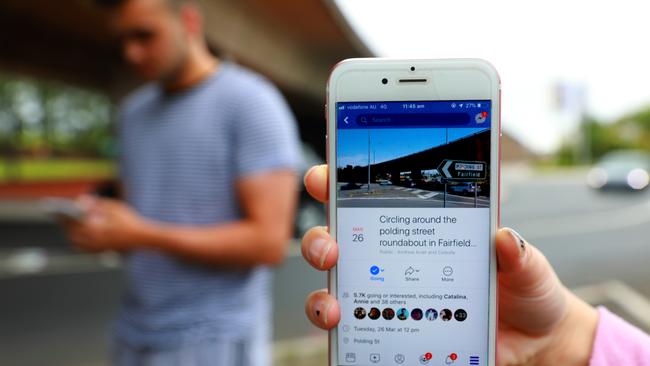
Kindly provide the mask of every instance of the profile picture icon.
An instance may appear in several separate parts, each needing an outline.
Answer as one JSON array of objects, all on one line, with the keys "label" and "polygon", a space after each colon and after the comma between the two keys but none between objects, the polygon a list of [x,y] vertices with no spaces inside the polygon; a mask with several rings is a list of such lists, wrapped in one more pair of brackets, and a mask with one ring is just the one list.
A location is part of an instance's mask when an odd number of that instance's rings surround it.
[{"label": "profile picture icon", "polygon": [[365,309],[361,307],[358,307],[354,309],[354,314],[355,318],[360,319],[364,319],[366,315],[366,311]]},{"label": "profile picture icon", "polygon": [[440,311],[440,318],[444,321],[449,321],[452,319],[453,315],[451,310],[447,309],[444,309]]},{"label": "profile picture icon", "polygon": [[432,321],[436,320],[438,316],[438,312],[434,309],[430,308],[426,310],[425,314],[425,318],[430,321]]},{"label": "profile picture icon", "polygon": [[423,312],[421,309],[417,308],[416,308],[411,311],[411,318],[416,321],[418,321],[422,319],[423,317]]},{"label": "profile picture icon", "polygon": [[368,317],[373,320],[377,320],[380,316],[380,311],[378,308],[372,307],[368,313]]},{"label": "profile picture icon", "polygon": [[454,317],[457,321],[461,322],[466,320],[467,318],[467,312],[463,309],[459,309],[454,312]]},{"label": "profile picture icon", "polygon": [[382,317],[386,320],[392,320],[395,316],[395,311],[391,308],[385,308],[382,312]]},{"label": "profile picture icon", "polygon": [[397,318],[400,320],[404,320],[408,319],[409,315],[409,311],[408,310],[404,308],[401,308],[397,310]]}]

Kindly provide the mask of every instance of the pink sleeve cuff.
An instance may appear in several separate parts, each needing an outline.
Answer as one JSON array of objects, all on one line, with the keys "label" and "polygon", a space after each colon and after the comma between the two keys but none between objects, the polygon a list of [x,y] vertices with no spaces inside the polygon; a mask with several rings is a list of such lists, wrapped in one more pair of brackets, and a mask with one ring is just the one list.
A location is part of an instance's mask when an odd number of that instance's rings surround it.
[{"label": "pink sleeve cuff", "polygon": [[599,321],[590,362],[590,366],[650,366],[650,336],[613,314],[603,307],[598,307]]}]

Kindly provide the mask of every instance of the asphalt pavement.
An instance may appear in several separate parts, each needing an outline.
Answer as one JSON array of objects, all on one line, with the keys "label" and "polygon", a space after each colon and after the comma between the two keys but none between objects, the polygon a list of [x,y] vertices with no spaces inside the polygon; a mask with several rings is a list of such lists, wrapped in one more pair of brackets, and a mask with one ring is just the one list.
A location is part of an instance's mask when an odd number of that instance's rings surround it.
[{"label": "asphalt pavement", "polygon": [[564,283],[571,287],[583,286],[614,279],[622,281],[646,297],[650,297],[650,244],[650,191],[637,192],[623,191],[600,192],[586,187],[584,171],[563,171],[554,173],[538,174],[510,172],[504,176],[504,199],[501,209],[501,225],[513,227],[529,241],[538,247],[547,257]]},{"label": "asphalt pavement", "polygon": [[468,196],[452,193],[448,193],[445,195],[444,191],[429,190],[412,187],[406,187],[394,185],[383,185],[371,183],[369,189],[367,184],[351,190],[341,189],[345,184],[339,182],[338,201],[340,207],[405,207],[406,204],[409,207],[447,207],[451,208],[466,207],[489,207],[490,202],[489,197],[481,195],[475,198],[472,194]]}]

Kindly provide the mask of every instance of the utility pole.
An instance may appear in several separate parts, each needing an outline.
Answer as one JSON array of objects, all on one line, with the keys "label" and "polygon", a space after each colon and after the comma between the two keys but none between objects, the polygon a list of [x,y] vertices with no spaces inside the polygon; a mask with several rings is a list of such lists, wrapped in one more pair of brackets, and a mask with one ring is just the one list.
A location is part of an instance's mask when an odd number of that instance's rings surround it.
[{"label": "utility pole", "polygon": [[367,191],[369,194],[370,190],[370,185],[371,175],[370,168],[371,162],[370,158],[371,148],[371,142],[370,129],[368,129],[368,160],[367,185]]},{"label": "utility pole", "polygon": [[[443,202],[443,207],[446,208],[447,188],[447,181],[448,180],[444,179],[444,183]],[[446,128],[445,131],[445,151],[448,151],[448,128]]]}]

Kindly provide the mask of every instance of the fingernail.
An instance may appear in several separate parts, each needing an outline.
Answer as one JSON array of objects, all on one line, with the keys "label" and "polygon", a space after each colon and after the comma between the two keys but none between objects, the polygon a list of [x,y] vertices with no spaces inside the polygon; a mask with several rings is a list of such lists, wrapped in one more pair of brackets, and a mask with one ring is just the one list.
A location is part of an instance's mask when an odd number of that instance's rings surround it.
[{"label": "fingernail", "polygon": [[309,256],[312,261],[317,260],[321,268],[323,266],[332,245],[331,241],[323,238],[318,238],[312,243],[309,249]]},{"label": "fingernail", "polygon": [[331,304],[324,301],[317,301],[314,305],[313,310],[315,317],[321,321],[324,325],[327,325],[328,321],[328,314]]},{"label": "fingernail", "polygon": [[316,166],[313,166],[307,171],[303,177],[303,185],[306,185],[306,181],[308,177],[318,166],[314,165]]},{"label": "fingernail", "polygon": [[519,245],[520,253],[520,257],[524,256],[526,252],[526,242],[523,238],[518,232],[513,229],[509,228],[509,231]]}]

